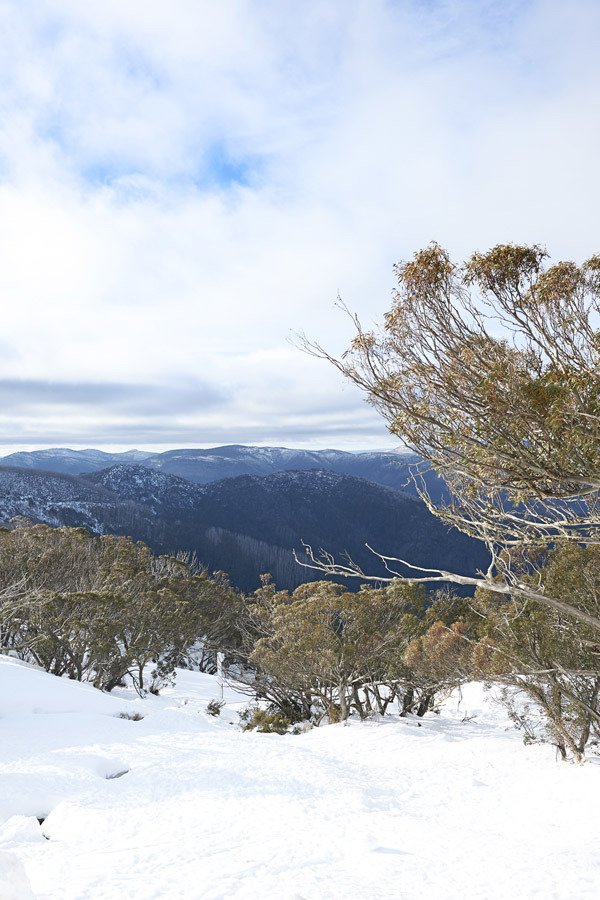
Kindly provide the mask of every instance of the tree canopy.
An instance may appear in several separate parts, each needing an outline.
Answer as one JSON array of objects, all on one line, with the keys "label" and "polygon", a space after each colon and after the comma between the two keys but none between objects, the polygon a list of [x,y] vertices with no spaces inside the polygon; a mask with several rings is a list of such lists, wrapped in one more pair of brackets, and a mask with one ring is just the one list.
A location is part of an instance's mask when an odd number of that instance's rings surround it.
[{"label": "tree canopy", "polygon": [[[195,646],[213,648],[231,636],[238,598],[222,578],[210,578],[189,559],[163,556],[155,558],[147,546],[125,537],[108,535],[94,536],[82,528],[55,528],[21,519],[0,530],[0,652],[9,652],[36,663],[54,674],[90,681],[104,690],[111,690],[128,675],[140,692],[160,686]],[[151,678],[144,674],[152,663]]]},{"label": "tree canopy", "polygon": [[[496,590],[521,591],[600,628],[600,619],[548,595],[543,584],[526,583],[511,566],[512,554],[524,545],[546,546],[557,541],[599,541],[600,529],[600,255],[579,265],[563,261],[547,267],[548,254],[539,246],[498,245],[486,253],[475,252],[464,264],[454,264],[445,250],[433,243],[395,267],[398,285],[381,329],[366,331],[355,317],[356,334],[348,351],[338,360],[321,347],[305,341],[306,350],[326,358],[358,386],[387,421],[389,430],[445,479],[452,494],[449,504],[434,507],[423,486],[422,495],[432,511],[463,531],[485,542],[491,554],[491,567],[477,579],[458,578],[447,572],[412,572],[420,580],[451,580],[481,585],[496,581]],[[391,569],[402,560],[385,560]],[[339,574],[349,568],[336,565]]]}]

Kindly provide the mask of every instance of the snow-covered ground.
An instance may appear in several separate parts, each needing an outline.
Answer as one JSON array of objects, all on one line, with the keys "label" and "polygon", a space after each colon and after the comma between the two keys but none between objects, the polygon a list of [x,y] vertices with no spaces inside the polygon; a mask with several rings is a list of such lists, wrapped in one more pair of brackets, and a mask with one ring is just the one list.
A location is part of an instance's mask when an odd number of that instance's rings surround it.
[{"label": "snow-covered ground", "polygon": [[[491,704],[478,684],[464,688],[462,702],[450,701],[441,715],[323,727],[295,737],[240,732],[237,712],[248,700],[225,688],[226,707],[218,719],[205,714],[206,703],[218,695],[215,678],[180,671],[176,687],[146,700],[102,694],[85,685],[54,677],[4,656],[0,659],[0,900],[219,900],[233,898],[288,900],[376,900],[575,900],[600,896],[599,818],[600,765],[571,766],[557,761],[549,746],[525,746],[501,709]],[[118,716],[137,712],[145,716],[140,722]]]}]

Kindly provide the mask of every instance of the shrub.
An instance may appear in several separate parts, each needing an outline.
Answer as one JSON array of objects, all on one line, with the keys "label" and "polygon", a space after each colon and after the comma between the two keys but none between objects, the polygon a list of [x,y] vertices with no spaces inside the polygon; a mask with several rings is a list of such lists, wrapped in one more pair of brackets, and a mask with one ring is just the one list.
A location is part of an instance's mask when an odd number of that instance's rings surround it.
[{"label": "shrub", "polygon": [[221,715],[221,710],[225,704],[224,701],[212,700],[207,704],[206,713],[212,716],[217,717]]},{"label": "shrub", "polygon": [[244,731],[254,730],[263,733],[269,733],[286,734],[291,724],[289,719],[278,712],[271,712],[258,708],[249,708],[240,715]]}]

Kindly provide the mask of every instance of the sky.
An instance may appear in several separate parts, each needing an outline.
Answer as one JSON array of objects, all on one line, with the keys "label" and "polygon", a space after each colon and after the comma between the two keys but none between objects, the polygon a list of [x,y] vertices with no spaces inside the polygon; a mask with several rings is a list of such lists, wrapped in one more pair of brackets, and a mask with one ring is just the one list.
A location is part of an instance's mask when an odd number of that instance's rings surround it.
[{"label": "sky", "polygon": [[0,7],[0,288],[3,314],[0,335],[0,452],[57,446],[160,450],[237,443],[356,450],[397,446],[381,418],[330,364],[303,354],[293,342],[299,331],[339,355],[353,339],[352,321],[335,306],[338,294],[367,328],[383,319],[394,288],[393,265],[435,239],[458,261],[501,242],[542,243],[554,258],[582,261],[600,250],[598,233],[600,133],[600,4],[592,0],[330,0],[102,0],[1,0]]}]

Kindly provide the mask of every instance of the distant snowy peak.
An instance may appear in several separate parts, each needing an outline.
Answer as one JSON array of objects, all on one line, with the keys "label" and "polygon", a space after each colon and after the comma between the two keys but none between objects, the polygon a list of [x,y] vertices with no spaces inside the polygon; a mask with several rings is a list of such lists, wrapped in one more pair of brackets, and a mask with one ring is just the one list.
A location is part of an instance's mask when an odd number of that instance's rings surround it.
[{"label": "distant snowy peak", "polygon": [[160,491],[178,482],[189,488],[189,482],[176,476],[169,476],[141,465],[119,463],[97,472],[86,475],[85,480],[105,486],[112,490],[119,491],[131,484],[147,489]]},{"label": "distant snowy peak", "polygon": [[308,451],[274,447],[248,447],[240,444],[203,450],[175,450],[159,454],[145,461],[144,464],[173,474],[177,474],[197,482],[206,482],[243,474],[266,475],[282,470],[298,469],[331,468],[332,462],[340,456],[346,456],[340,451],[332,456],[332,452]]},{"label": "distant snowy peak", "polygon": [[[416,495],[416,487],[411,478],[412,472],[419,464],[419,458],[409,453],[389,451],[358,453],[329,449],[316,451],[292,449],[277,447],[253,447],[233,445],[205,450],[176,450],[158,454],[143,461],[143,465],[199,483],[207,483],[242,475],[265,476],[278,472],[295,471],[325,470],[368,480],[386,487]],[[428,472],[425,476],[426,484],[435,503],[441,498],[444,483],[433,473]]]},{"label": "distant snowy peak", "polygon": [[144,451],[132,450],[121,453],[110,453],[96,449],[74,450],[67,448],[52,448],[50,449],[27,452],[17,452],[0,459],[0,466],[10,466],[59,472],[71,474],[78,474],[98,470],[119,462],[142,462],[154,454]]},{"label": "distant snowy peak", "polygon": [[[369,480],[327,469],[313,468],[307,469],[278,470],[267,475],[247,475],[224,479],[203,487],[205,491],[215,491],[221,488],[226,489],[240,488],[244,486],[252,485],[265,492],[287,492],[293,489],[306,493],[336,490],[355,490],[362,485],[367,486]],[[397,497],[402,493],[384,486],[370,483],[370,489],[380,493],[386,493]],[[407,495],[403,495],[411,502],[417,498]]]},{"label": "distant snowy peak", "polygon": [[[107,469],[81,476],[82,480],[102,487],[114,493],[121,499],[128,499],[158,508],[157,504],[170,507],[189,508],[208,498],[215,498],[223,494],[245,496],[249,490],[258,491],[264,494],[275,493],[287,494],[291,491],[308,496],[334,490],[352,491],[368,484],[367,480],[329,470],[318,469],[277,471],[266,475],[239,475],[202,485],[193,483],[183,478],[137,465],[118,464]],[[370,489],[382,494],[386,493],[398,497],[400,492],[370,483]],[[416,499],[408,495],[403,495],[411,502]]]},{"label": "distant snowy peak", "polygon": [[149,506],[156,513],[162,510],[163,506],[178,507],[184,510],[193,508],[203,491],[202,487],[178,476],[170,475],[139,465],[118,464],[100,471],[87,474],[81,477],[90,483],[101,486],[117,494],[121,500],[129,500]]}]

